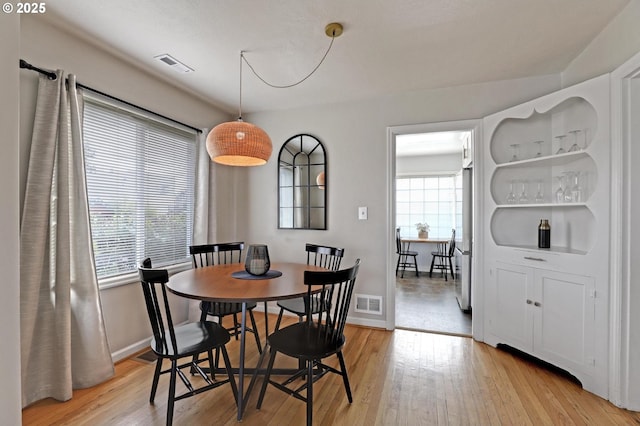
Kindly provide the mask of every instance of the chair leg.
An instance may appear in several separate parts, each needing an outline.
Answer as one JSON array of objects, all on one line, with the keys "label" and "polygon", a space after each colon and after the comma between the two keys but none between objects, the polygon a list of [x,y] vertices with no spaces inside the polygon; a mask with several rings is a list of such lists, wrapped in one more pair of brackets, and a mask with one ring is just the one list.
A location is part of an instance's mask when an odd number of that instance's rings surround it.
[{"label": "chair leg", "polygon": [[402,267],[401,278],[405,277],[404,276],[404,273],[406,269],[406,254],[404,257],[404,261],[402,263]]},{"label": "chair leg", "polygon": [[176,384],[177,363],[177,359],[172,359],[171,362],[170,381],[168,393],[167,415],[166,424],[167,426],[171,426],[173,417],[175,392]]},{"label": "chair leg", "polygon": [[432,254],[432,260],[429,273],[429,277],[432,277],[432,274],[434,267],[436,256],[433,256]]},{"label": "chair leg", "polygon": [[339,360],[344,384],[348,399],[349,403],[352,403],[353,400],[347,373],[346,366],[342,352],[341,351],[336,353]]},{"label": "chair leg", "polygon": [[269,383],[272,370],[277,352],[271,348],[270,353],[270,357],[263,383],[261,389],[256,407],[258,409],[260,409],[265,395],[267,386]]},{"label": "chair leg", "polygon": [[149,402],[152,404],[154,403],[155,396],[159,379],[160,374],[162,366],[162,363],[163,359],[159,357],[156,361],[156,365],[153,378],[151,391],[150,398]]},{"label": "chair leg", "polygon": [[230,361],[227,350],[225,346],[222,346],[218,349],[223,353],[223,358],[227,372],[227,374],[232,390],[236,404],[237,406],[238,400],[238,389],[234,378]]},{"label": "chair leg", "polygon": [[445,281],[448,281],[448,268],[446,264],[446,260],[443,258],[441,258],[442,268],[442,269],[444,273]]},{"label": "chair leg", "polygon": [[452,259],[453,258],[449,257],[449,265],[452,277],[452,280],[455,280],[454,270],[453,268]]},{"label": "chair leg", "polygon": [[398,255],[398,259],[396,267],[396,272],[395,270],[396,277],[400,266],[400,257],[402,256]]},{"label": "chair leg", "polygon": [[416,277],[419,277],[419,271],[417,261],[417,256],[413,256],[414,264],[416,272]]},{"label": "chair leg", "polygon": [[307,419],[307,426],[312,426],[313,401],[313,383],[314,379],[313,374],[314,363],[312,360],[308,360],[308,366],[307,364],[308,369],[307,374],[307,393],[306,397]]},{"label": "chair leg", "polygon": [[234,330],[235,341],[236,340],[238,340],[238,331],[239,327],[238,323],[237,314],[233,314]]},{"label": "chair leg", "polygon": [[252,324],[253,332],[258,350],[259,354],[262,354],[262,348],[258,332],[258,329],[255,320],[253,312],[253,310],[250,310],[249,313],[251,324]]},{"label": "chair leg", "polygon": [[[280,311],[276,322],[274,331],[275,331],[279,330],[280,325],[283,315],[284,309],[282,308],[280,308]],[[397,275],[397,272],[396,273]]]}]

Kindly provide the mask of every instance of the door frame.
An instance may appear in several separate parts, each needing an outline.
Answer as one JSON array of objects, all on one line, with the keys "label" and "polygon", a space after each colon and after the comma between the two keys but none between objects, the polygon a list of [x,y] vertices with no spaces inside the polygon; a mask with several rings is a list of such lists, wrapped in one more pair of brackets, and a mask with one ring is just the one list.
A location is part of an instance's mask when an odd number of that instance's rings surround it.
[{"label": "door frame", "polygon": [[[481,155],[477,154],[482,146],[482,120],[478,119],[464,120],[406,125],[394,126],[387,127],[387,174],[386,178],[387,206],[387,265],[386,308],[387,315],[386,322],[386,330],[395,330],[395,280],[396,251],[395,244],[396,203],[395,190],[396,160],[396,136],[410,134],[455,131],[472,131],[471,151],[473,164],[473,202],[474,206],[473,223],[473,247],[482,247],[479,212],[482,212],[482,207],[477,203],[481,200],[479,192],[482,187],[480,179],[482,170]],[[482,337],[483,311],[483,302],[481,296],[482,292],[478,285],[478,277],[482,276],[479,269],[482,263],[480,259],[481,253],[474,250],[472,258],[472,293],[474,297],[472,324],[472,335],[476,339],[476,330]]]},{"label": "door frame", "polygon": [[640,412],[639,364],[634,354],[639,350],[637,337],[640,332],[634,318],[633,311],[639,300],[637,292],[632,292],[632,273],[631,245],[635,243],[630,235],[632,228],[631,223],[635,215],[631,202],[632,195],[629,183],[633,177],[630,151],[638,132],[633,127],[634,120],[631,116],[631,103],[634,95],[632,81],[640,79],[640,52],[611,73],[611,180],[610,193],[611,198],[610,259],[609,342],[609,400],[617,406]]}]

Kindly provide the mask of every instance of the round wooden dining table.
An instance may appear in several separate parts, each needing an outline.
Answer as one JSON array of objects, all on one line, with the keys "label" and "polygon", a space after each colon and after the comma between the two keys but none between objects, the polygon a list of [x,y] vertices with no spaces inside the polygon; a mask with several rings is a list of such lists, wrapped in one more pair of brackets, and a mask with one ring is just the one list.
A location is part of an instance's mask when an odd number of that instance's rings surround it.
[{"label": "round wooden dining table", "polygon": [[[248,397],[253,385],[257,370],[263,360],[262,356],[254,372],[254,378],[244,393],[245,357],[246,305],[251,302],[265,302],[265,327],[268,333],[266,302],[299,297],[306,295],[309,287],[304,284],[304,271],[322,271],[327,269],[304,263],[271,263],[270,271],[278,271],[283,273],[278,277],[254,279],[238,278],[232,276],[245,270],[243,263],[217,265],[191,269],[172,275],[166,287],[173,293],[186,298],[212,302],[233,302],[242,304],[240,344],[240,356],[238,372],[238,405],[237,420],[241,421],[245,406],[245,401]],[[266,343],[263,354],[268,352]]]}]

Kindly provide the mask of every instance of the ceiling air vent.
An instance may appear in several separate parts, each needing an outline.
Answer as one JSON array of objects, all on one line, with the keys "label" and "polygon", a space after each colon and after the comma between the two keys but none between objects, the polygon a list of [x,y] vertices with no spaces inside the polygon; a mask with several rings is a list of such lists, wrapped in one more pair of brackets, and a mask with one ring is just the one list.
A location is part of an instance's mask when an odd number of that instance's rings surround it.
[{"label": "ceiling air vent", "polygon": [[184,73],[189,73],[194,71],[193,69],[183,63],[182,63],[175,58],[168,54],[164,54],[153,57],[167,65],[173,69],[177,72]]}]

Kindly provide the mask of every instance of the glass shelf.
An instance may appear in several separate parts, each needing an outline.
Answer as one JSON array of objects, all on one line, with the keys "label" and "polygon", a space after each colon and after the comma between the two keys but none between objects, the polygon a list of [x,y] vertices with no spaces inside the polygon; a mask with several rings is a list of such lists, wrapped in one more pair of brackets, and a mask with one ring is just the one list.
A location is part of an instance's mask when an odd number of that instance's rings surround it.
[{"label": "glass shelf", "polygon": [[496,169],[513,167],[542,166],[559,166],[568,164],[582,157],[590,156],[589,155],[588,151],[582,150],[581,151],[569,152],[561,154],[525,159],[511,162],[496,164]]},{"label": "glass shelf", "polygon": [[509,208],[507,209],[516,208],[559,208],[582,207],[587,207],[587,203],[583,202],[578,203],[540,203],[518,204],[500,204],[495,207],[498,208]]}]

